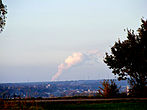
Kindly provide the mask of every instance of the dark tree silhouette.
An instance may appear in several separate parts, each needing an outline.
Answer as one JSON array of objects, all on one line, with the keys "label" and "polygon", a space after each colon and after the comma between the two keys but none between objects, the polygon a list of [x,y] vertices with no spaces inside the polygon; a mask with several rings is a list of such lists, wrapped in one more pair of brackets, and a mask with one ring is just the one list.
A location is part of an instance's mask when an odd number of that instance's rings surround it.
[{"label": "dark tree silhouette", "polygon": [[0,32],[2,32],[4,28],[6,21],[6,17],[7,11],[6,7],[2,2],[2,0],[0,0]]},{"label": "dark tree silhouette", "polygon": [[107,64],[114,74],[114,75],[118,75],[118,79],[121,80],[125,79],[129,79],[131,86],[133,91],[136,91],[133,93],[139,96],[144,95],[145,95],[146,88],[147,82],[147,20],[145,20],[141,19],[142,23],[140,28],[137,30],[138,32],[136,35],[133,30],[127,30],[128,34],[127,36],[127,40],[122,41],[122,43],[119,39],[117,43],[116,41],[114,45],[111,49],[111,55],[108,55],[108,53],[106,53],[106,58],[105,56],[104,62]]}]

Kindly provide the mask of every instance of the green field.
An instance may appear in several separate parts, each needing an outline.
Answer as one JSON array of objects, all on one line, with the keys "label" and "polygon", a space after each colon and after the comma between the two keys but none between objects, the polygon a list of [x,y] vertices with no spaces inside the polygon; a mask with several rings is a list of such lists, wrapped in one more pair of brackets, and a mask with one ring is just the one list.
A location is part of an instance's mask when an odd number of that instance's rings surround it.
[{"label": "green field", "polygon": [[[138,102],[134,103],[108,103],[92,104],[65,104],[67,105],[63,104],[53,105],[41,104],[41,105],[39,104],[40,109],[45,109],[45,110],[49,109],[54,110],[147,110],[147,106],[146,103]],[[31,108],[36,108],[35,106]]]},{"label": "green field", "polygon": [[104,100],[96,102],[98,101],[91,102],[87,101],[82,102],[80,101],[73,102],[71,100],[70,102],[66,101],[62,102],[62,101],[57,102],[59,101],[54,102],[50,101],[40,101],[36,102],[35,100],[24,101],[20,100],[14,100],[10,102],[8,101],[1,101],[1,104],[0,109],[3,110],[3,109],[6,110],[147,110],[147,100],[130,100],[124,101],[120,100],[116,101],[106,101]]}]

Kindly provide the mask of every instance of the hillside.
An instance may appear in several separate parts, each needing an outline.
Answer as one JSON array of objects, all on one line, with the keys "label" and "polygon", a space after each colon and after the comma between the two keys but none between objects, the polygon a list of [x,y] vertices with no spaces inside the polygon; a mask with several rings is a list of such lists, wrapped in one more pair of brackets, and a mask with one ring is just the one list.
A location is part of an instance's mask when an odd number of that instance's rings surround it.
[{"label": "hillside", "polygon": [[[10,99],[17,98],[30,98],[35,97],[33,98],[43,97],[41,98],[56,97],[73,96],[78,96],[97,95],[98,88],[102,86],[102,80],[79,80],[77,81],[66,81],[48,82],[40,82],[22,83],[6,83],[0,84],[0,98],[6,98]],[[119,88],[120,87],[121,87],[120,89],[121,93],[122,91],[126,91],[127,81],[119,81],[115,80],[115,81]]]}]

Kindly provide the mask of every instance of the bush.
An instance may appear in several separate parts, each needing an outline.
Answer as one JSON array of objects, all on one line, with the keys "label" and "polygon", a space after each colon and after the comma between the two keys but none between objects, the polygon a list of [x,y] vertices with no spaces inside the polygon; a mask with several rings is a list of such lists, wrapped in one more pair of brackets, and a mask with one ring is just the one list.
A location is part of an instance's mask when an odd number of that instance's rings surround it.
[{"label": "bush", "polygon": [[[115,82],[113,81],[115,80],[109,80],[111,81],[107,80],[105,80],[102,82],[102,86],[104,87],[98,87],[101,89],[98,90],[100,95],[104,97],[118,97],[119,95],[119,89],[121,88],[118,88]],[[109,82],[110,82],[110,83],[109,84]]]}]

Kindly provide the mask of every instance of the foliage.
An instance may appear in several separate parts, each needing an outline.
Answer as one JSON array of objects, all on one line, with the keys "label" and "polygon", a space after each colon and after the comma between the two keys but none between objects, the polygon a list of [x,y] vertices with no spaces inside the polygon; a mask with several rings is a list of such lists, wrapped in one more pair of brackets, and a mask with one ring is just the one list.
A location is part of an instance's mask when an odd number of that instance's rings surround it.
[{"label": "foliage", "polygon": [[132,96],[135,97],[133,96],[138,97],[147,97],[147,86],[146,86],[143,88],[140,87],[135,85],[132,85],[130,90],[129,88],[129,96]]},{"label": "foliage", "polygon": [[107,64],[114,74],[114,75],[118,75],[118,78],[119,80],[128,79],[130,80],[131,88],[135,90],[136,88],[136,92],[137,92],[141,95],[146,87],[147,81],[147,20],[145,20],[141,19],[142,23],[140,29],[139,27],[138,32],[136,35],[133,30],[127,30],[128,34],[127,36],[127,40],[122,41],[122,43],[119,39],[117,43],[116,41],[114,45],[111,49],[111,55],[108,55],[108,53],[106,53],[106,58],[105,56],[104,62]]},{"label": "foliage", "polygon": [[6,5],[5,6],[2,2],[2,0],[0,0],[0,32],[2,32],[4,28],[6,21],[6,16],[7,12]]},{"label": "foliage", "polygon": [[104,87],[98,87],[100,88],[99,93],[101,95],[104,97],[117,97],[119,94],[119,89],[115,83],[114,80],[110,80],[111,83],[109,83],[109,80],[105,80],[102,82],[102,86]]}]

